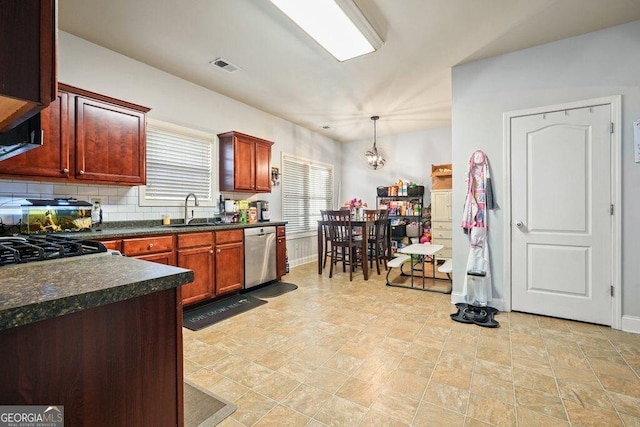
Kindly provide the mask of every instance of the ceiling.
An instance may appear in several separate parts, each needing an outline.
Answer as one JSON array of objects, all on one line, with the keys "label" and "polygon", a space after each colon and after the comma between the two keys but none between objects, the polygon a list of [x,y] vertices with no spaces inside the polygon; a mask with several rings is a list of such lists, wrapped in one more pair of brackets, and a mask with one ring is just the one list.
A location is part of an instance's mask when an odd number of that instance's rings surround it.
[{"label": "ceiling", "polygon": [[[521,49],[640,19],[640,0],[354,0],[386,43],[376,52],[340,63],[312,40],[267,0],[65,0],[59,0],[59,28],[67,32],[340,141],[372,138],[371,115],[379,115],[378,135],[395,134],[451,125],[451,69],[454,65]],[[232,74],[211,66],[209,62],[219,57],[226,59],[242,69]]]}]

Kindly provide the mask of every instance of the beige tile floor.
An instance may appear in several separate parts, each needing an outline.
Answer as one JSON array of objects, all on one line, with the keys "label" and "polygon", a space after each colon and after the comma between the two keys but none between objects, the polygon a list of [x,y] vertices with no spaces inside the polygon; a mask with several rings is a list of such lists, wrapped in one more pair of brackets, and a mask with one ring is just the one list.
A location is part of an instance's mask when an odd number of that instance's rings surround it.
[{"label": "beige tile floor", "polygon": [[269,300],[267,304],[197,332],[184,330],[185,377],[236,404],[239,409],[220,426],[606,426],[640,426],[640,335],[624,333],[600,326],[519,313],[500,313],[496,317],[502,327],[493,329],[453,322],[448,315],[454,311],[449,295],[384,286],[384,274],[364,282],[360,271],[350,283],[347,274],[340,272],[331,279],[317,274],[315,263],[294,268],[284,279],[298,285],[299,289]]}]

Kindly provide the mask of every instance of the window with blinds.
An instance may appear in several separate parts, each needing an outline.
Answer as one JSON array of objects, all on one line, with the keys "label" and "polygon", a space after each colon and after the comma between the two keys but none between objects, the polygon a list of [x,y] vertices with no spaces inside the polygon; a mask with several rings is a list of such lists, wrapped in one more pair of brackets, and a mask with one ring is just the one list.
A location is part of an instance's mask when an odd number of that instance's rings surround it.
[{"label": "window with blinds", "polygon": [[146,155],[147,181],[146,186],[140,188],[140,206],[167,206],[183,204],[187,194],[192,192],[197,195],[201,205],[213,205],[213,174],[212,170],[215,135],[155,120],[148,119],[146,133],[147,142]]},{"label": "window with blinds", "polygon": [[320,211],[333,208],[333,166],[289,155],[283,153],[282,160],[282,184],[283,206],[283,220],[288,222],[287,227],[287,233],[315,232],[317,228],[317,221],[321,219]]}]

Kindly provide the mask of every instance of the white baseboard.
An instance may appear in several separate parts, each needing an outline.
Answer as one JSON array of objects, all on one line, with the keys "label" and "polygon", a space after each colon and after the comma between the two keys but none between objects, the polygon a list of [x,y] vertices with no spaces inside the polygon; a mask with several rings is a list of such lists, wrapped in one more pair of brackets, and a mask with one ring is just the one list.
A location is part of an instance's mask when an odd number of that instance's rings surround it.
[{"label": "white baseboard", "polygon": [[295,267],[313,262],[317,262],[317,255],[311,255],[313,256],[309,256],[300,258],[294,260],[290,259],[289,260],[290,267]]},{"label": "white baseboard", "polygon": [[621,330],[625,332],[629,332],[633,333],[640,334],[640,317],[632,316],[622,316]]},{"label": "white baseboard", "polygon": [[[461,293],[453,293],[452,292],[451,297],[452,304],[460,303],[464,303],[465,301],[465,296]],[[504,301],[501,299],[493,299],[488,305],[495,308],[500,311],[503,311],[504,305]]]}]

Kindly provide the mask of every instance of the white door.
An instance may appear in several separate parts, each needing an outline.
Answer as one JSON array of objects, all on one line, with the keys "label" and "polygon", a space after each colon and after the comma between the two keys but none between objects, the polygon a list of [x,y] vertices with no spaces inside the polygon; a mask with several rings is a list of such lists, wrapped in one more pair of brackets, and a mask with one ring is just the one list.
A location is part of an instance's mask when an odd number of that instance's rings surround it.
[{"label": "white door", "polygon": [[511,222],[512,250],[512,310],[527,312],[606,325],[611,325],[611,270],[612,266],[611,197],[611,130],[611,105],[589,107],[511,118],[512,215]]}]

